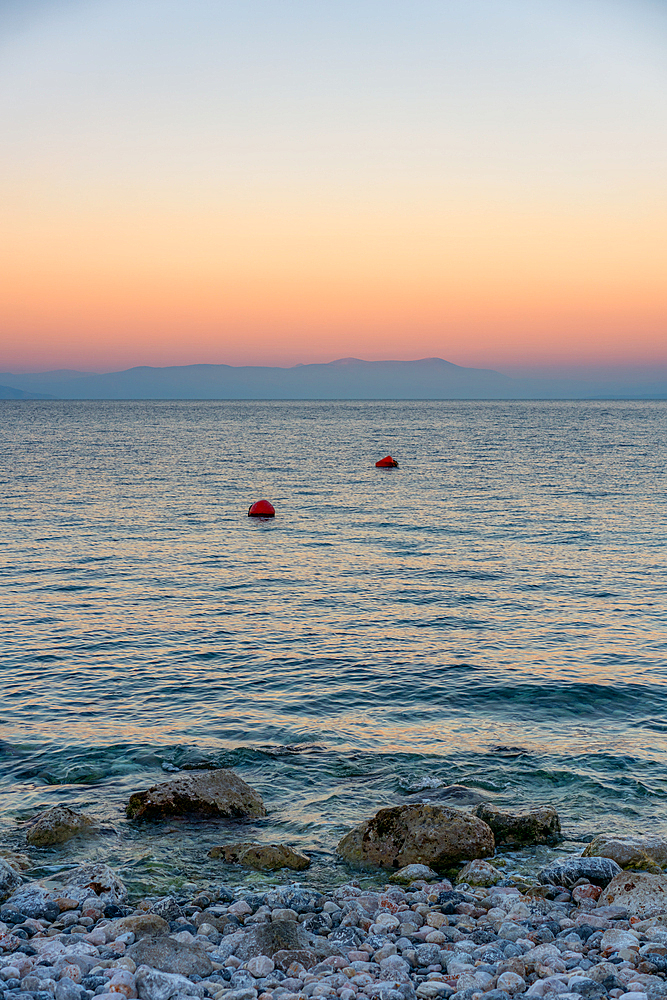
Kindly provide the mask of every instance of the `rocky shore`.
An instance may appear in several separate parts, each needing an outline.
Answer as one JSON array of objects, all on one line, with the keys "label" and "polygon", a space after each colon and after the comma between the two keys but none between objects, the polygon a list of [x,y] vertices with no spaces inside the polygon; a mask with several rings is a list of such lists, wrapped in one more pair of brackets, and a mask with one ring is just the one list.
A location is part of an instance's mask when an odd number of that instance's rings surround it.
[{"label": "rocky shore", "polygon": [[[667,878],[661,871],[667,857],[667,843],[658,837],[616,839],[599,837],[583,850],[528,875],[508,874],[488,860],[500,844],[551,843],[561,835],[556,812],[546,808],[513,815],[483,804],[470,813],[426,802],[379,810],[342,838],[337,851],[353,865],[375,865],[376,883],[370,888],[354,880],[325,892],[296,884],[277,884],[263,892],[217,883],[188,895],[150,896],[131,900],[122,879],[106,864],[83,865],[40,880],[21,873],[21,857],[8,851],[0,861],[0,1000],[131,1000],[307,1000],[324,997],[345,1000],[507,1000],[520,996],[584,1000],[647,1000],[667,996]],[[204,815],[262,814],[263,803],[229,772],[180,778],[132,796],[127,815],[149,813],[153,821],[186,809],[197,810],[197,793]],[[95,823],[61,806],[28,823],[25,843],[59,845],[70,836],[90,835]],[[309,860],[282,845],[243,844],[222,845],[216,857],[255,867],[305,867]]]}]

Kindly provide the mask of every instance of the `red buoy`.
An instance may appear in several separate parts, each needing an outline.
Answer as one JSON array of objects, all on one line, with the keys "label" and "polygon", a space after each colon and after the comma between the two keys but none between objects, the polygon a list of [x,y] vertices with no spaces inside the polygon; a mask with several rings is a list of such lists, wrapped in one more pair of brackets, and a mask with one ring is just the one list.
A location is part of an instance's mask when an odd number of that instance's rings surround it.
[{"label": "red buoy", "polygon": [[248,516],[253,517],[258,517],[271,518],[275,516],[275,510],[272,504],[266,500],[259,500],[251,505],[248,511]]},{"label": "red buoy", "polygon": [[393,459],[391,455],[387,455],[387,456],[374,464],[378,468],[398,468],[398,462]]}]

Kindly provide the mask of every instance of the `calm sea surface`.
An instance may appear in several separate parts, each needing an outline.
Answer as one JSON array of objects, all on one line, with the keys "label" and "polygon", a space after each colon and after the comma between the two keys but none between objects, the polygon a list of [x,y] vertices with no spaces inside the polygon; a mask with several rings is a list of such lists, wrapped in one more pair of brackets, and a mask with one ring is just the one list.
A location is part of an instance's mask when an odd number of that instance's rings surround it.
[{"label": "calm sea surface", "polygon": [[[461,782],[505,808],[554,803],[571,839],[600,831],[667,830],[667,402],[12,402],[0,402],[0,563],[0,846],[20,846],[19,821],[58,801],[86,809],[104,822],[107,833],[31,854],[40,872],[87,857],[110,861],[137,890],[201,881],[254,879],[205,856],[211,845],[239,839],[282,840],[311,852],[315,864],[302,881],[350,877],[332,854],[342,832],[383,805],[405,801],[410,792]],[[263,794],[269,819],[249,827],[180,822],[136,828],[123,819],[128,794],[187,767],[229,765]],[[247,518],[248,505],[265,496],[277,507],[274,522]],[[376,470],[373,463],[389,451],[401,463],[398,470]]]}]

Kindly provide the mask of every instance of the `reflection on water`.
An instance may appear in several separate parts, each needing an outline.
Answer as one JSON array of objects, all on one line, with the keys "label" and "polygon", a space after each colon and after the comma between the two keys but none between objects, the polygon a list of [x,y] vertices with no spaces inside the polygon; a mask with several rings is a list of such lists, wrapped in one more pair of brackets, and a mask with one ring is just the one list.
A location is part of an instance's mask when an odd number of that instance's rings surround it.
[{"label": "reflection on water", "polygon": [[[660,402],[421,403],[16,402],[2,402],[2,558],[9,569],[0,582],[0,625],[3,635],[1,781],[4,840],[15,841],[15,819],[60,800],[87,806],[116,826],[119,834],[90,842],[85,851],[114,855],[141,880],[209,872],[202,843],[222,837],[218,827],[135,830],[123,821],[121,808],[131,790],[163,777],[168,767],[232,766],[261,790],[271,808],[269,819],[244,835],[288,839],[317,853],[319,871],[330,872],[332,847],[342,830],[379,805],[396,802],[415,781],[472,784],[500,804],[555,803],[573,835],[595,830],[602,812],[610,829],[665,824],[667,730],[665,596],[667,404]],[[277,506],[276,521],[258,522],[245,516],[250,502],[265,495]],[[400,470],[376,471],[373,462],[388,451],[400,458]],[[73,844],[56,855],[62,860],[85,848]]]}]

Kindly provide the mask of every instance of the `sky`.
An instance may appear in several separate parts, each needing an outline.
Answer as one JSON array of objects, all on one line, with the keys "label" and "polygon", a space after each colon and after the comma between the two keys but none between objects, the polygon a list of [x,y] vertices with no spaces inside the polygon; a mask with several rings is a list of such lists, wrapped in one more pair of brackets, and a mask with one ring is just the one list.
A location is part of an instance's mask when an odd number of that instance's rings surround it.
[{"label": "sky", "polygon": [[347,357],[409,359],[438,356],[458,364],[506,370],[667,365],[667,4],[662,0],[67,0],[1,0],[0,25],[0,370],[20,372],[60,368],[105,371],[134,366],[206,363],[289,365]]}]

